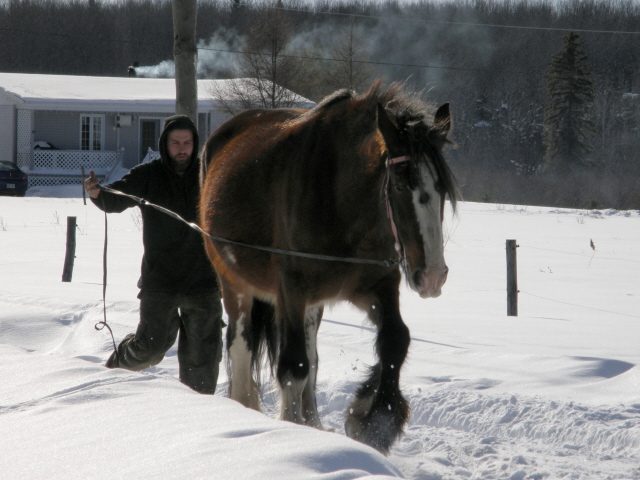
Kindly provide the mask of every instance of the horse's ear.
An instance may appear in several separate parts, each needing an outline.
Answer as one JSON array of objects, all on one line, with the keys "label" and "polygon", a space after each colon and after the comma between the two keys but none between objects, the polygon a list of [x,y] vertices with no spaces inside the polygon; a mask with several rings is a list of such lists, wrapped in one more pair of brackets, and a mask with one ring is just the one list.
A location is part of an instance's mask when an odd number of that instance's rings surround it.
[{"label": "horse's ear", "polygon": [[439,107],[435,114],[433,126],[433,134],[432,140],[437,144],[439,148],[442,148],[448,141],[447,137],[451,129],[452,125],[451,115],[448,102]]},{"label": "horse's ear", "polygon": [[377,125],[385,140],[385,143],[387,143],[387,147],[396,140],[399,132],[399,127],[395,121],[381,104],[377,102]]}]

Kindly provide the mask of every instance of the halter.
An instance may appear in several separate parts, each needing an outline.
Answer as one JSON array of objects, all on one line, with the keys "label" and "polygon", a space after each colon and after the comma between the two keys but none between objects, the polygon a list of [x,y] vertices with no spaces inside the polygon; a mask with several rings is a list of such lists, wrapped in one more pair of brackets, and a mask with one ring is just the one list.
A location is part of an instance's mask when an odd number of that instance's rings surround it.
[{"label": "halter", "polygon": [[390,175],[390,166],[406,162],[410,159],[407,155],[392,158],[388,158],[386,162],[386,168],[387,166],[384,182],[384,186],[387,215],[390,222],[391,229],[395,240],[394,247],[400,259],[402,259],[402,245],[400,241],[396,224],[394,220],[391,206],[389,193]]}]

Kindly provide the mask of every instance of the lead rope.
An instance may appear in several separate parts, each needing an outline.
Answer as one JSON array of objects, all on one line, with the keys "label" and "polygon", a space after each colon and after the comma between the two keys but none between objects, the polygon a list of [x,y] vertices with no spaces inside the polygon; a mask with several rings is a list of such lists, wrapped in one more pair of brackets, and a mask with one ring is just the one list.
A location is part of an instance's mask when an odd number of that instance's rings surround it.
[{"label": "lead rope", "polygon": [[[101,331],[106,327],[111,335],[114,351],[117,359],[119,362],[119,357],[113,333],[112,328],[107,324],[106,309],[106,298],[107,276],[107,256],[108,234],[108,229],[107,214],[105,210],[104,215],[104,236],[103,259],[103,320],[95,324],[94,327],[97,331]],[[102,202],[103,208],[105,208],[104,199],[102,197]]]},{"label": "lead rope", "polygon": [[189,222],[176,213],[164,207],[152,203],[142,198],[131,195],[111,188],[106,186],[97,185],[100,190],[127,197],[142,205],[151,207],[168,215],[178,220],[214,241],[236,245],[273,253],[312,259],[337,262],[342,262],[360,264],[374,265],[386,267],[391,267],[400,263],[400,260],[381,260],[350,258],[308,253],[248,244],[240,242],[207,233],[195,223]]}]

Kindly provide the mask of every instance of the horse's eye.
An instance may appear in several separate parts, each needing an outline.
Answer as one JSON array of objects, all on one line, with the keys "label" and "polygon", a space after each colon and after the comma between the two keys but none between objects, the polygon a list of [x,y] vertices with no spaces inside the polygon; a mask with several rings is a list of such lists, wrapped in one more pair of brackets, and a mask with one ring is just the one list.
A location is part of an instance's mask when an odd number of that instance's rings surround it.
[{"label": "horse's eye", "polygon": [[395,171],[396,175],[398,176],[402,176],[406,175],[408,167],[409,166],[405,163],[399,165],[397,165]]},{"label": "horse's eye", "polygon": [[426,204],[430,201],[430,197],[428,193],[426,192],[421,192],[419,199],[419,202],[424,205],[425,204]]},{"label": "horse's eye", "polygon": [[401,165],[397,165],[394,171],[395,181],[393,182],[396,190],[401,191],[406,187],[408,171],[407,165],[402,163]]}]

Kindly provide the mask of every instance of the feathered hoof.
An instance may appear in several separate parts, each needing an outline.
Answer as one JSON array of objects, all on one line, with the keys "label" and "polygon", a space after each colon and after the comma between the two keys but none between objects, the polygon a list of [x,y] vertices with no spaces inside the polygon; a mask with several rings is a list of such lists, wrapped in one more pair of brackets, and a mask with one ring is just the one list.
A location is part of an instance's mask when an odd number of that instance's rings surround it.
[{"label": "feathered hoof", "polygon": [[400,396],[399,400],[392,403],[386,402],[377,402],[367,411],[361,407],[368,402],[364,399],[357,399],[350,407],[346,415],[345,429],[347,436],[360,442],[369,445],[385,455],[389,453],[390,449],[403,433],[403,429],[409,417],[409,406],[405,399]]},{"label": "feathered hoof", "polygon": [[320,419],[316,413],[312,413],[306,412],[304,414],[304,425],[323,431],[332,431],[329,429],[324,428]]}]

